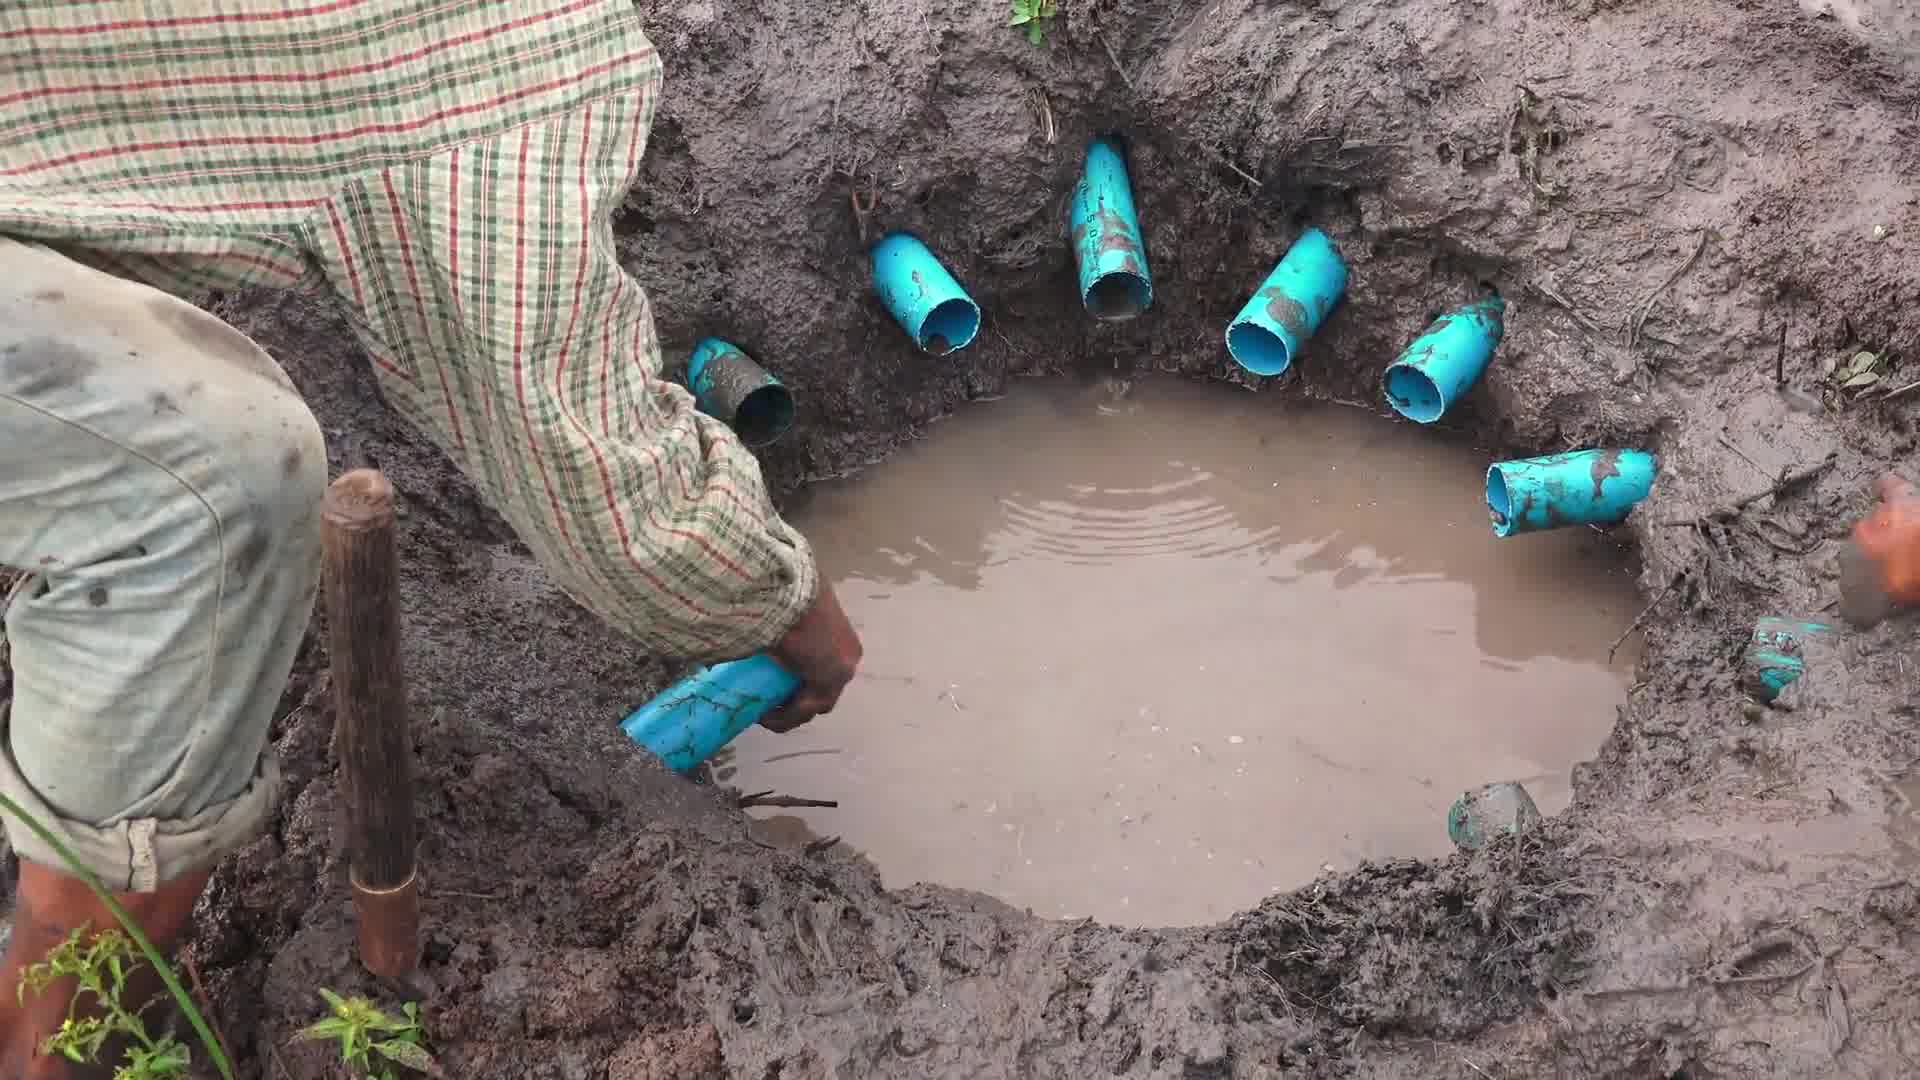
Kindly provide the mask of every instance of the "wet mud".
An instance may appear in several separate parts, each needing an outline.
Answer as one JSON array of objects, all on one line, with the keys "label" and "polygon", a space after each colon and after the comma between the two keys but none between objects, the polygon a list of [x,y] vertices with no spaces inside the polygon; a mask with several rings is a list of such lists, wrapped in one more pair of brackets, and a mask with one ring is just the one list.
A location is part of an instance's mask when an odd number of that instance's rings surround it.
[{"label": "wet mud", "polygon": [[1487,454],[1427,431],[1343,406],[1287,406],[1228,388],[1152,379],[1025,383],[1003,401],[972,406],[862,476],[814,485],[793,512],[868,645],[865,678],[828,723],[787,736],[750,731],[719,776],[739,788],[838,801],[838,807],[771,810],[874,861],[887,885],[933,883],[972,888],[1041,915],[1145,926],[1205,924],[1364,859],[1445,856],[1447,805],[1466,788],[1493,780],[1523,781],[1549,814],[1569,805],[1571,766],[1595,754],[1624,698],[1638,651],[1625,641],[1610,665],[1608,655],[1638,609],[1630,554],[1585,528],[1501,541],[1487,523],[1483,493]]},{"label": "wet mud", "polygon": [[[972,400],[1017,392],[1018,377],[1070,370],[1230,381],[1278,411],[1298,397],[1378,403],[1379,370],[1432,319],[1494,284],[1510,302],[1504,345],[1481,384],[1443,423],[1486,448],[1533,455],[1589,446],[1649,446],[1663,461],[1655,491],[1618,535],[1639,550],[1646,654],[1627,699],[1561,812],[1535,832],[1467,857],[1383,860],[1332,873],[1205,926],[1156,931],[1040,918],[976,894],[922,885],[889,892],[861,859],[757,838],[724,789],[689,784],[638,761],[615,722],[672,674],[561,597],[446,462],[387,411],[338,313],[303,298],[235,295],[208,303],[282,362],[321,416],[334,468],[377,463],[399,489],[422,846],[427,1025],[452,1075],[468,1077],[1531,1077],[1912,1076],[1920,1038],[1907,990],[1920,975],[1914,940],[1915,623],[1909,616],[1805,645],[1806,674],[1767,709],[1740,694],[1739,656],[1757,617],[1818,615],[1835,600],[1837,538],[1867,505],[1873,475],[1911,462],[1920,398],[1833,391],[1825,359],[1864,348],[1893,357],[1888,390],[1918,378],[1920,61],[1899,4],[1544,0],[1065,5],[1045,46],[1029,46],[998,7],[910,0],[888,7],[700,0],[646,4],[669,76],[642,182],[615,227],[676,356],[715,332],[742,346],[796,392],[799,424],[764,460],[781,492],[872,465]],[[339,1077],[325,1050],[291,1038],[319,1009],[315,986],[389,994],[358,975],[339,843],[326,658],[314,628],[275,726],[290,795],[271,832],[221,868],[196,918],[192,954],[224,1034],[254,1077]],[[1079,307],[1063,218],[1088,136],[1124,134],[1156,292],[1150,313],[1122,324],[1095,323]],[[1283,379],[1262,383],[1229,365],[1219,335],[1307,221],[1328,230],[1353,270],[1349,293]],[[869,292],[862,250],[891,227],[919,232],[986,310],[979,340],[944,358],[914,351]],[[1830,453],[1835,464],[1803,485],[1727,509]]]}]

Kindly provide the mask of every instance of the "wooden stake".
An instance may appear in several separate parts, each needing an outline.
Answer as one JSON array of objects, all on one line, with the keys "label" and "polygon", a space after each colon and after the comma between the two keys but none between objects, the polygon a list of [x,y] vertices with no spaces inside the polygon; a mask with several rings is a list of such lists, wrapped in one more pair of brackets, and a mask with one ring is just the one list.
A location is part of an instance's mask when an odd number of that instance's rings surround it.
[{"label": "wooden stake", "polygon": [[411,777],[411,752],[401,651],[394,497],[390,482],[376,469],[357,469],[336,479],[327,490],[322,508],[325,590],[336,713],[336,744],[341,760],[341,787],[347,811],[348,853],[362,963],[372,974],[402,979],[416,968],[418,953],[418,888],[415,873],[416,828]]}]

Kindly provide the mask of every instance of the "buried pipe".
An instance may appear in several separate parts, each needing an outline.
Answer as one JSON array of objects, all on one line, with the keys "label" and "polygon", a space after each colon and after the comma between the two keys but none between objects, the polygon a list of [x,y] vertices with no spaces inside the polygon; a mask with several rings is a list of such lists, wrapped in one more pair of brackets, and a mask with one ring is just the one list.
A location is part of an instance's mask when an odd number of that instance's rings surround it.
[{"label": "buried pipe", "polygon": [[688,362],[688,381],[699,409],[726,422],[747,446],[758,447],[773,443],[792,426],[795,414],[794,396],[779,380],[734,345],[718,338],[707,338],[698,343]]},{"label": "buried pipe", "polygon": [[1090,143],[1081,180],[1076,186],[1070,206],[1069,221],[1083,306],[1095,319],[1119,321],[1137,317],[1151,305],[1152,289],[1144,245],[1125,161],[1117,140],[1103,137]]},{"label": "buried pipe", "polygon": [[1501,537],[1574,525],[1611,525],[1624,520],[1635,504],[1647,496],[1657,471],[1657,459],[1651,454],[1636,450],[1592,449],[1497,463],[1487,469],[1486,499],[1495,534]]},{"label": "buried pipe", "polygon": [[671,686],[628,716],[620,725],[631,739],[660,758],[669,769],[683,773],[692,769],[793,696],[801,681],[765,653],[703,668]]},{"label": "buried pipe", "polygon": [[1744,658],[1745,671],[1744,688],[1762,703],[1769,703],[1778,698],[1781,692],[1804,674],[1804,639],[1826,634],[1832,630],[1831,624],[1769,616],[1756,620]]},{"label": "buried pipe", "polygon": [[925,245],[910,234],[896,232],[882,239],[872,250],[872,280],[887,310],[925,352],[942,356],[966,347],[975,338],[981,322],[980,308]]},{"label": "buried pipe", "polygon": [[1349,274],[1330,238],[1322,230],[1310,227],[1301,235],[1230,324],[1225,337],[1230,354],[1239,365],[1254,375],[1275,376],[1285,372],[1304,343],[1317,331],[1344,293]]},{"label": "buried pipe", "polygon": [[1504,333],[1504,301],[1496,294],[1440,316],[1384,371],[1383,390],[1390,407],[1408,419],[1424,424],[1436,421],[1476,383],[1498,345]]},{"label": "buried pipe", "polygon": [[1462,850],[1477,851],[1501,835],[1518,835],[1540,824],[1543,818],[1530,794],[1518,782],[1499,782],[1464,792],[1448,809],[1447,832],[1454,844]]}]

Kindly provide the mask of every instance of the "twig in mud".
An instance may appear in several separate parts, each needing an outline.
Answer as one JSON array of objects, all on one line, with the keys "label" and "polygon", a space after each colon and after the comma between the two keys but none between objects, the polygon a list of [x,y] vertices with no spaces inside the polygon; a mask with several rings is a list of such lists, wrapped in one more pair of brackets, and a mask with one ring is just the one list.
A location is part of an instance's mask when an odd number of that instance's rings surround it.
[{"label": "twig in mud", "polygon": [[1713,979],[1709,985],[1716,986],[1727,986],[1750,985],[1764,983],[1794,981],[1809,972],[1821,962],[1817,959],[1808,961],[1800,967],[1788,972],[1739,976],[1730,976]]},{"label": "twig in mud", "polygon": [[1680,993],[1695,989],[1698,984],[1693,978],[1674,983],[1642,985],[1604,988],[1578,991],[1583,999],[1636,996]]},{"label": "twig in mud", "polygon": [[798,808],[838,808],[839,804],[837,800],[824,800],[780,795],[770,790],[740,796],[736,801],[736,809],[745,809],[757,807]]},{"label": "twig in mud", "polygon": [[1608,988],[1581,992],[1583,997],[1591,998],[1681,993],[1703,988],[1714,989],[1794,981],[1825,965],[1846,947],[1842,946],[1823,954],[1816,954],[1803,965],[1786,972],[1746,975],[1727,975],[1719,973],[1733,970],[1780,948],[1782,938],[1796,951],[1807,948],[1796,940],[1783,934],[1769,936],[1748,946],[1737,958],[1717,965],[1705,975],[1691,975],[1676,983]]},{"label": "twig in mud", "polygon": [[1722,431],[1717,436],[1717,441],[1725,448],[1764,475],[1770,475],[1766,469],[1758,464],[1755,460],[1741,450],[1727,437],[1726,433]]},{"label": "twig in mud", "polygon": [[1784,387],[1786,382],[1784,371],[1784,361],[1787,337],[1790,319],[1783,319],[1779,334],[1776,354],[1775,377],[1776,388]]},{"label": "twig in mud", "polygon": [[[879,195],[877,188],[863,192],[858,188],[851,188],[849,192],[849,200],[858,231],[860,242],[864,246],[868,239],[870,218],[877,206]],[[862,200],[863,193],[867,198]]]},{"label": "twig in mud", "polygon": [[1476,1073],[1491,1080],[1493,1080],[1491,1075],[1478,1065],[1463,1055],[1460,1060]]},{"label": "twig in mud", "polygon": [[1823,1005],[1826,1021],[1828,1049],[1830,1054],[1837,1057],[1850,1043],[1853,1030],[1852,1020],[1843,984],[1836,976],[1827,980],[1825,999]]},{"label": "twig in mud", "polygon": [[1810,970],[1819,959],[1817,955],[1801,968],[1790,972],[1758,975],[1734,975],[1733,973],[1748,965],[1771,957],[1784,951],[1801,952],[1805,947],[1798,936],[1784,931],[1766,935],[1751,942],[1736,955],[1710,969],[1705,978],[1711,985],[1746,985],[1763,982],[1791,980]]},{"label": "twig in mud", "polygon": [[678,950],[677,959],[683,959],[690,953],[701,922],[704,917],[704,910],[699,896],[696,892],[693,896],[694,911],[689,923],[688,931]]},{"label": "twig in mud", "polygon": [[1817,537],[1811,541],[1796,544],[1776,540],[1765,532],[1766,526],[1778,529],[1782,534],[1797,540],[1803,539],[1795,536],[1786,528],[1770,518],[1761,517],[1752,522],[1750,531],[1763,543],[1777,552],[1794,556],[1804,556],[1820,548],[1825,542],[1825,538]]},{"label": "twig in mud", "polygon": [[1029,92],[1029,100],[1034,109],[1046,144],[1050,146],[1057,142],[1057,127],[1049,101],[1043,89],[1036,87]]},{"label": "twig in mud", "polygon": [[1254,964],[1251,969],[1269,983],[1273,988],[1290,1017],[1296,1015],[1296,1007],[1285,988],[1274,975],[1261,964]]},{"label": "twig in mud", "polygon": [[1097,31],[1096,35],[1101,42],[1115,70],[1130,93],[1137,92],[1136,87],[1121,61],[1117,52],[1103,31]]},{"label": "twig in mud", "polygon": [[1517,129],[1518,121],[1523,114],[1526,102],[1526,95],[1531,93],[1521,86],[1523,95],[1509,112],[1508,123],[1500,145],[1499,156],[1504,157],[1510,154],[1518,156],[1518,152],[1515,148],[1514,135]]},{"label": "twig in mud", "polygon": [[1251,185],[1256,190],[1263,190],[1263,184],[1219,151],[1202,143],[1195,143],[1196,147],[1200,152],[1234,173]]},{"label": "twig in mud", "polygon": [[1617,650],[1632,633],[1641,626],[1646,619],[1687,576],[1687,572],[1683,570],[1676,572],[1665,587],[1642,610],[1619,636],[1610,644],[1607,662],[1611,663]]},{"label": "twig in mud", "polygon": [[1879,400],[1884,402],[1903,397],[1920,388],[1920,379],[1891,390],[1880,396]]},{"label": "twig in mud", "polygon": [[1033,359],[1032,355],[1025,350],[1015,344],[1003,333],[996,329],[993,332],[1006,344],[1008,348],[1031,360]]},{"label": "twig in mud", "polygon": [[810,856],[818,855],[829,850],[841,841],[841,837],[837,834],[812,841],[806,844],[802,850],[803,855]]},{"label": "twig in mud", "polygon": [[1603,329],[1590,318],[1581,312],[1573,302],[1558,291],[1554,282],[1549,278],[1543,279],[1530,279],[1525,285],[1541,296],[1564,309],[1577,325],[1591,333],[1600,333]]},{"label": "twig in mud", "polygon": [[1728,522],[1754,503],[1771,496],[1777,497],[1822,475],[1837,463],[1837,454],[1831,454],[1818,464],[1793,472],[1785,473],[1768,488],[1742,497],[1727,505],[1693,518],[1668,519],[1655,523],[1663,527],[1687,526],[1700,527]]},{"label": "twig in mud", "polygon": [[1711,230],[1703,230],[1694,250],[1685,261],[1642,301],[1638,307],[1636,315],[1629,327],[1626,343],[1627,348],[1634,348],[1639,340],[1642,328],[1654,304],[1683,276],[1690,270],[1704,252]]},{"label": "twig in mud", "polygon": [[211,1026],[222,1052],[230,1062],[233,1058],[230,1044],[226,1038],[200,976],[195,959],[190,953],[185,956],[185,964],[194,993],[199,998],[204,1014]]},{"label": "twig in mud", "polygon": [[292,1075],[284,1064],[279,1055],[277,1046],[269,1045],[269,1058],[275,1068],[276,1072],[290,1080],[292,1080]]}]

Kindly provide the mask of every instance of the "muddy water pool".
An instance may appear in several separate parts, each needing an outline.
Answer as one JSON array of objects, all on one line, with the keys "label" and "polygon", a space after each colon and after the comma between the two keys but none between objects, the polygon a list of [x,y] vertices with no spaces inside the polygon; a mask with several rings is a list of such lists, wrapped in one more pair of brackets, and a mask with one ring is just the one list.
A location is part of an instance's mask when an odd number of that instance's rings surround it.
[{"label": "muddy water pool", "polygon": [[1623,699],[1636,653],[1630,639],[1610,664],[1607,651],[1638,609],[1631,558],[1607,537],[1586,528],[1496,540],[1483,503],[1486,454],[1353,408],[1301,406],[1228,388],[1150,381],[1133,384],[1030,384],[937,425],[924,440],[857,478],[816,486],[794,514],[867,643],[864,670],[835,713],[785,737],[755,729],[734,744],[721,776],[744,790],[839,800],[839,808],[755,812],[772,838],[834,835],[875,862],[889,886],[925,881],[979,890],[1040,914],[1155,926],[1205,922],[1362,859],[1446,854],[1445,809],[1463,789],[1492,780],[1521,779],[1547,814],[1567,805],[1570,767],[1595,753]]}]

